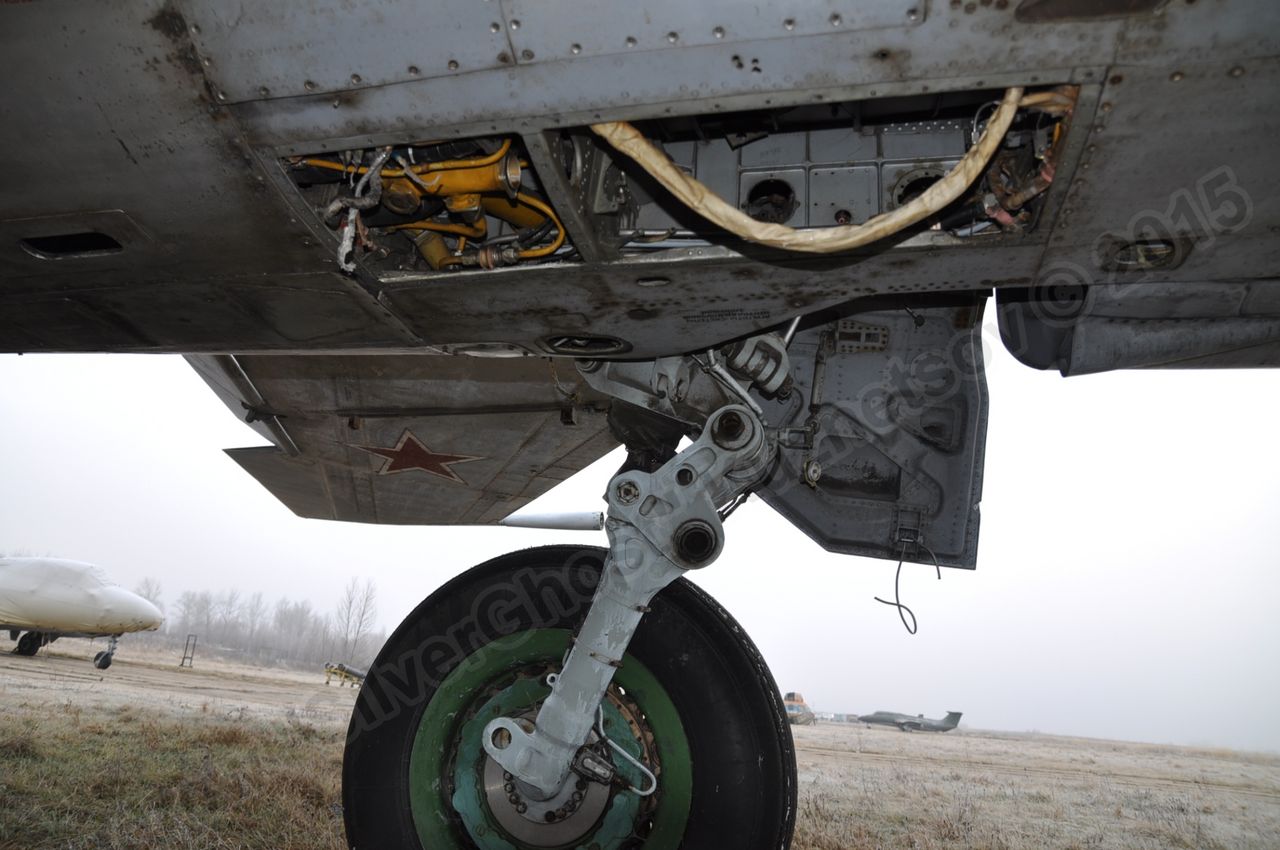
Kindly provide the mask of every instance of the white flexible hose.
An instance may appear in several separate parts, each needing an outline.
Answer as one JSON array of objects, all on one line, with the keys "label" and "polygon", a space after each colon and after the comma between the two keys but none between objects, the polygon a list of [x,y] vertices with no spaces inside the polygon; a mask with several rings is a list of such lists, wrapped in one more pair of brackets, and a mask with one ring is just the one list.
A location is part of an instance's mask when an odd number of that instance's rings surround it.
[{"label": "white flexible hose", "polygon": [[977,143],[969,149],[952,170],[907,204],[858,224],[801,230],[778,224],[757,221],[721,198],[701,182],[687,175],[672,163],[665,153],[627,122],[593,123],[592,130],[633,160],[690,209],[722,228],[747,241],[793,251],[816,253],[830,253],[852,249],[880,240],[933,215],[959,198],[985,169],[1012,123],[1023,96],[1024,88],[1014,87],[1007,90]]}]

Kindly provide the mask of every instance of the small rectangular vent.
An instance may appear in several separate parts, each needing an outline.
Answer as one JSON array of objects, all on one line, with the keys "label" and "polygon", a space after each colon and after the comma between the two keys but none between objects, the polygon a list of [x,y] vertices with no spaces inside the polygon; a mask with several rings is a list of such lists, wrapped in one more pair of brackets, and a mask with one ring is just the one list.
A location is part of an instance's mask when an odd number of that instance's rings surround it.
[{"label": "small rectangular vent", "polygon": [[836,336],[836,352],[842,354],[869,352],[881,352],[887,349],[889,342],[889,328],[866,324],[850,320],[841,320],[838,325]]},{"label": "small rectangular vent", "polygon": [[59,259],[96,256],[117,253],[124,249],[117,240],[106,234],[94,230],[73,233],[28,237],[20,240],[20,245],[27,253],[42,259]]}]

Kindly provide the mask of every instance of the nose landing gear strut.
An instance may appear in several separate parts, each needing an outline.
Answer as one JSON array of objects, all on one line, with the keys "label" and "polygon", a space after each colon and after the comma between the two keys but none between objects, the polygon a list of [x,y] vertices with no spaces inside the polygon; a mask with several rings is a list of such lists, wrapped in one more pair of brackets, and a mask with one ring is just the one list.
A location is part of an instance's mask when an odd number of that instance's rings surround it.
[{"label": "nose landing gear strut", "polygon": [[[610,850],[662,850],[722,846],[750,850],[786,850],[795,820],[795,764],[789,725],[779,691],[757,649],[728,613],[682,575],[713,563],[724,547],[723,515],[773,471],[777,439],[739,378],[767,392],[785,392],[789,373],[783,339],[768,334],[714,355],[578,364],[591,386],[618,399],[610,418],[631,456],[606,491],[608,547],[544,547],[506,555],[462,573],[423,602],[388,639],[359,693],[344,757],[343,794],[348,843],[355,850],[527,850],[571,847]],[[677,453],[681,435],[693,442]]]},{"label": "nose landing gear strut", "polygon": [[774,452],[756,412],[742,405],[728,405],[714,412],[697,441],[653,472],[623,471],[609,483],[606,528],[611,543],[601,583],[565,664],[529,730],[529,722],[507,717],[496,718],[485,727],[483,745],[490,757],[515,777],[531,796],[547,799],[561,792],[571,771],[591,781],[608,782],[612,777],[584,750],[599,704],[653,596],[686,571],[707,566],[717,558],[723,546],[723,531],[718,509],[746,491],[766,474]]}]

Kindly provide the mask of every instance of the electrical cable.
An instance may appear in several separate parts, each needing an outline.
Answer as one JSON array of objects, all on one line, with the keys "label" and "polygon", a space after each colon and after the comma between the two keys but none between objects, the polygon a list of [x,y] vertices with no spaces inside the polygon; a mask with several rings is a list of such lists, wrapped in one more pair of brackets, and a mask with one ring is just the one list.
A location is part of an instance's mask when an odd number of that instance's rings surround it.
[{"label": "electrical cable", "polygon": [[780,224],[757,221],[727,202],[704,184],[686,174],[672,162],[667,155],[627,122],[596,123],[590,128],[619,151],[632,159],[688,208],[725,230],[750,242],[793,251],[828,253],[848,250],[880,240],[928,218],[958,199],[986,168],[1015,118],[1024,94],[1023,87],[1010,87],[1006,92],[979,139],[947,174],[931,185],[917,198],[893,210],[874,217],[863,223],[816,229],[796,229]]},{"label": "electrical cable", "polygon": [[[392,149],[389,145],[374,157],[370,170],[365,173],[355,187],[352,197],[341,197],[334,200],[325,210],[324,218],[329,218],[341,211],[344,207],[348,209],[343,233],[339,243],[337,258],[337,264],[342,271],[349,273],[356,271],[355,253],[357,231],[360,226],[360,210],[370,209],[380,201],[382,188],[380,167],[392,153]],[[364,193],[369,186],[368,194]]]},{"label": "electrical cable", "polygon": [[516,235],[515,240],[522,248],[535,244],[547,235],[555,226],[555,222],[548,217],[542,224],[522,231]]},{"label": "electrical cable", "polygon": [[[908,633],[912,635],[916,634],[918,627],[917,619],[913,611],[906,605],[901,602],[900,591],[900,578],[908,543],[904,539],[895,574],[895,592],[893,601],[874,596],[875,601],[897,608],[901,620]],[[935,554],[926,546],[922,543],[916,543],[919,547],[925,550],[930,556],[937,572],[937,579],[941,580],[940,564]]]}]

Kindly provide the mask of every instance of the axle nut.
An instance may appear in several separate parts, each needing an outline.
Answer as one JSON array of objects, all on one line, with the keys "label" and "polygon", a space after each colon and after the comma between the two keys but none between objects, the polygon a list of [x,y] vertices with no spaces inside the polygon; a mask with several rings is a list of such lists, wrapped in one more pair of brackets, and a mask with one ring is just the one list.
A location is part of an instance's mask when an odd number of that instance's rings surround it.
[{"label": "axle nut", "polygon": [[719,415],[711,424],[711,434],[714,441],[720,448],[727,450],[737,450],[748,444],[752,436],[752,426],[737,410],[727,410]]},{"label": "axle nut", "polygon": [[715,555],[718,542],[715,530],[705,521],[693,519],[687,521],[678,527],[674,535],[673,541],[676,553],[683,561],[695,567],[704,565]]}]

